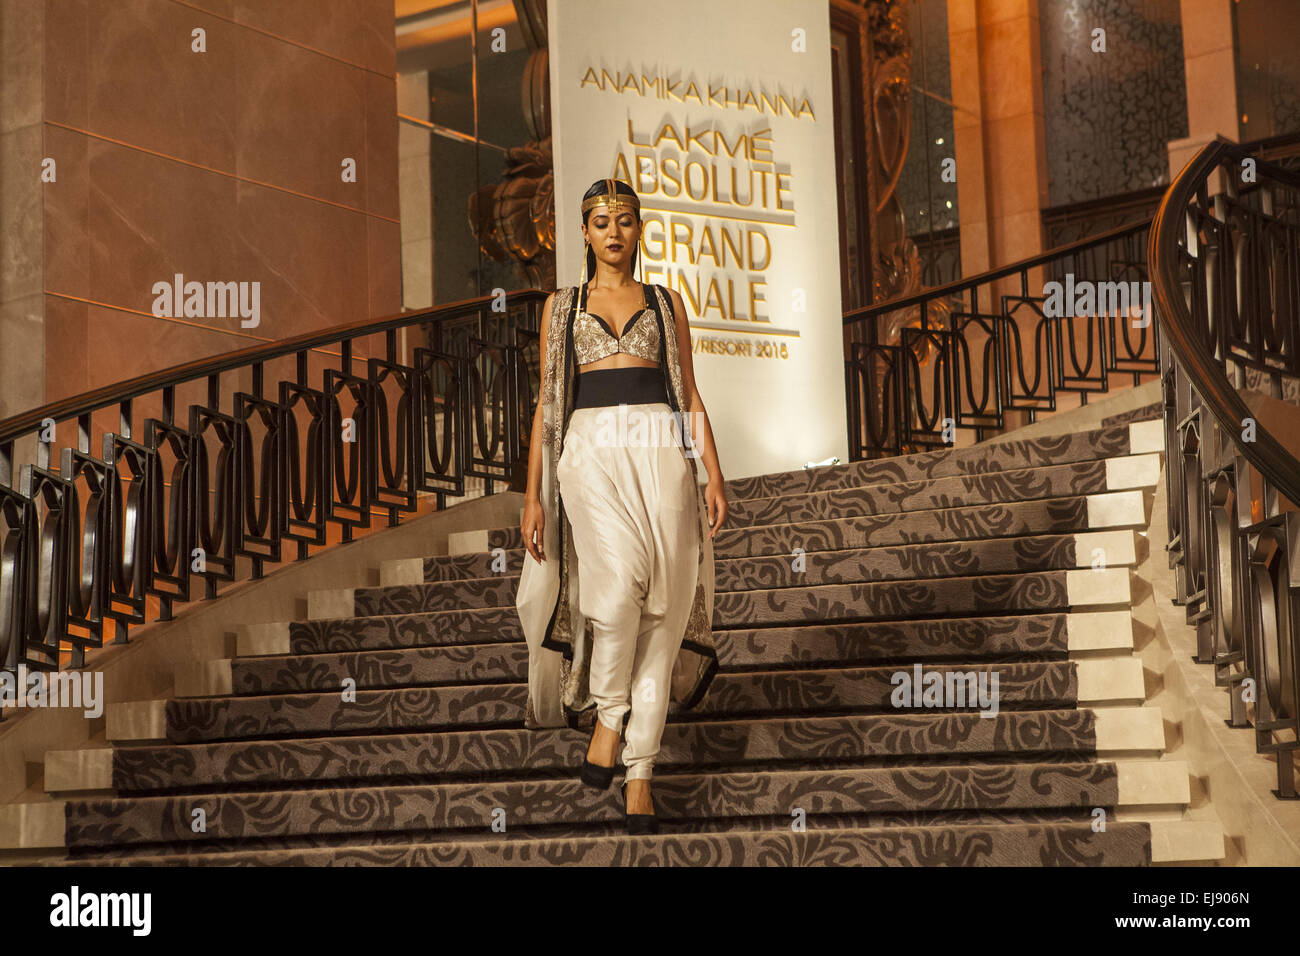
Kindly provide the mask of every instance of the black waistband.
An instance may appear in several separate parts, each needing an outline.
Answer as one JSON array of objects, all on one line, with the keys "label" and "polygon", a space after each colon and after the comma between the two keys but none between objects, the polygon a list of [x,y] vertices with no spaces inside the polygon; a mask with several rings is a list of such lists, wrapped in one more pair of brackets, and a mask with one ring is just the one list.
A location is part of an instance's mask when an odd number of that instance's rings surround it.
[{"label": "black waistband", "polygon": [[661,403],[669,405],[661,367],[629,366],[620,368],[600,369],[578,373],[576,377],[574,408],[596,407],[616,405],[621,403],[636,404]]}]

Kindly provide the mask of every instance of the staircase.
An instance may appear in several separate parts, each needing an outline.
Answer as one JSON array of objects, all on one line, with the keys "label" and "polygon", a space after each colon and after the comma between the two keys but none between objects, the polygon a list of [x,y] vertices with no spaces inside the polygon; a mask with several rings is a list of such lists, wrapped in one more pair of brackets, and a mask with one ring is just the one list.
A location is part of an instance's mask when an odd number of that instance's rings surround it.
[{"label": "staircase", "polygon": [[[12,845],[49,848],[48,864],[284,864],[1144,865],[1221,859],[1224,841],[1218,824],[1183,816],[1191,799],[1187,764],[1168,759],[1161,711],[1148,705],[1131,616],[1133,568],[1146,557],[1146,529],[1164,447],[1157,405],[1089,431],[743,479],[729,483],[730,519],[715,539],[719,673],[701,706],[666,726],[653,788],[663,833],[633,837],[623,832],[621,790],[594,791],[577,780],[588,731],[523,729],[527,653],[512,600],[525,555],[517,526],[470,534],[463,554],[385,563],[378,587],[311,592],[307,620],[240,628],[238,657],[178,670],[176,699],[108,705],[108,749],[49,752],[44,767],[50,802],[0,807],[0,830]],[[894,706],[895,674],[998,674],[997,707]],[[504,549],[505,571],[493,571],[494,549]]]}]

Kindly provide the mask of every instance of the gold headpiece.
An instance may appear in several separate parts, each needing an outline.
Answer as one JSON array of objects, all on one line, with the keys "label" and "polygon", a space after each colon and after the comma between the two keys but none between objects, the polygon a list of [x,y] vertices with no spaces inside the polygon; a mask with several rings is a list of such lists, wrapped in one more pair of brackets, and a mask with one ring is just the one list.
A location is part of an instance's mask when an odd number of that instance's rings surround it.
[{"label": "gold headpiece", "polygon": [[596,195],[584,200],[581,205],[581,212],[585,214],[589,210],[600,205],[606,205],[612,214],[620,208],[626,206],[638,212],[640,207],[639,198],[634,195],[621,194],[617,190],[615,180],[608,177],[606,181],[607,187],[606,192]]},{"label": "gold headpiece", "polygon": [[[581,211],[585,214],[589,209],[602,205],[607,206],[611,213],[617,213],[620,208],[627,207],[639,214],[640,205],[639,198],[635,195],[620,194],[617,190],[614,178],[606,178],[606,192],[587,198],[582,202]],[[586,244],[584,248],[582,270],[578,291],[576,307],[577,314],[584,314],[587,297],[587,261],[590,245]]]}]

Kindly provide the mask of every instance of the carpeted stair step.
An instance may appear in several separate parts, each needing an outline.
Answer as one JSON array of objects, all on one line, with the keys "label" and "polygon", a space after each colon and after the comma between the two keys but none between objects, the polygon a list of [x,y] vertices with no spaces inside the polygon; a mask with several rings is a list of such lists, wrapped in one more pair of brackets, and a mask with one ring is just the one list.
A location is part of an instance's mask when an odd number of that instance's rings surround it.
[{"label": "carpeted stair step", "polygon": [[[1131,598],[1128,568],[1115,568],[922,579],[901,579],[716,593],[713,626],[717,630],[798,623],[863,621],[875,619],[1048,612],[1093,605],[1129,605]],[[464,643],[506,642],[518,639],[517,613],[513,604],[517,579],[495,580],[464,597],[467,608],[365,617],[340,614],[319,620],[256,626],[241,635],[239,654],[325,653]],[[308,611],[325,614],[342,609],[318,600]],[[334,593],[340,605],[352,603],[351,589],[312,594]]]},{"label": "carpeted stair step", "polygon": [[357,689],[526,681],[528,652],[520,634],[515,642],[421,647],[386,650],[247,658],[215,662],[224,667],[210,680],[177,686],[177,697],[263,694],[337,690],[345,679],[353,680]]},{"label": "carpeted stair step", "polygon": [[859,488],[874,485],[1015,470],[1164,452],[1163,432],[1158,422],[1140,422],[1070,434],[937,450],[913,455],[847,463],[840,465],[752,476],[727,482],[728,501],[796,495],[809,492]]},{"label": "carpeted stair step", "polygon": [[[989,475],[1005,471],[1015,472],[1074,463],[1103,463],[1108,459],[1120,461],[1163,453],[1163,435],[1158,422],[1144,422],[1095,432],[932,452],[903,458],[895,458],[742,479],[727,482],[728,505],[737,506],[745,499],[769,499],[836,490],[879,489],[900,483],[923,484],[942,478]],[[518,526],[454,536],[465,543],[455,550],[467,552],[423,559],[427,566],[424,574],[410,570],[412,561],[388,562],[392,569],[384,584],[410,584],[427,581],[487,576],[482,554],[500,548],[511,552],[524,546]],[[732,545],[732,538],[748,536],[754,529],[732,525],[720,532],[714,542],[721,552]],[[855,520],[840,514],[828,516],[826,520]],[[1026,526],[1025,532],[1057,529]],[[1089,445],[1087,435],[1097,436],[1098,445]],[[806,515],[799,521],[809,523]],[[984,508],[990,503],[978,502]]]},{"label": "carpeted stair step", "polygon": [[[110,789],[118,793],[223,788],[232,789],[311,782],[392,783],[518,775],[521,767],[534,774],[575,772],[585,754],[591,730],[564,728],[537,730],[517,727],[383,735],[365,734],[315,739],[145,745],[47,753],[45,767],[46,791],[52,793]],[[870,760],[963,755],[966,759],[1050,754],[1151,753],[1164,750],[1164,729],[1159,708],[1142,707],[1003,711],[988,719],[976,713],[902,713],[667,722],[655,770],[755,767],[776,762]]]},{"label": "carpeted stair step", "polygon": [[[639,866],[650,865],[737,866],[903,866],[939,865],[1036,866],[1092,865],[1139,866],[1188,859],[1176,856],[1161,859],[1157,848],[1175,841],[1157,838],[1155,830],[1171,831],[1176,824],[1112,823],[1098,833],[1090,822],[892,827],[837,827],[792,831],[787,821],[784,828],[703,833],[515,839],[497,835],[482,840],[369,845],[281,850],[246,850],[217,854],[185,854],[125,857],[100,861],[102,865],[445,866],[480,865],[503,866]],[[1207,854],[1213,841],[1202,838]],[[77,860],[82,866],[96,861]]]},{"label": "carpeted stair step", "polygon": [[915,619],[873,623],[811,624],[785,627],[741,628],[716,632],[720,667],[734,668],[761,664],[890,661],[902,663],[931,660],[982,660],[1036,656],[1060,658],[1071,652],[1105,651],[1127,653],[1133,646],[1131,610],[1119,610],[956,618]]},{"label": "carpeted stair step", "polygon": [[241,657],[277,654],[307,655],[390,648],[469,645],[523,640],[516,608],[512,601],[503,605],[434,612],[359,618],[348,616],[318,620],[287,622],[251,626],[240,630],[237,652]]},{"label": "carpeted stair step", "polygon": [[[1100,651],[1127,653],[1132,650],[1132,619],[1128,610],[956,619],[915,620],[884,623],[737,629],[718,632],[719,664],[724,670],[743,667],[959,660],[1064,659],[1068,653]],[[342,652],[289,651],[287,624],[281,654],[177,665],[176,697],[224,696],[334,690],[350,677],[358,689],[424,685],[507,682],[525,679],[528,652],[516,622],[509,624],[511,641]]]},{"label": "carpeted stair step", "polygon": [[[715,593],[714,622],[715,630],[812,622],[839,622],[945,616],[1051,612],[1092,605],[1129,605],[1131,598],[1128,568],[1115,568],[919,579],[909,578]],[[464,604],[458,609],[365,617],[345,615],[322,599],[309,606],[309,613],[328,615],[325,619],[259,627],[257,641],[247,640],[239,653],[284,653],[285,636],[295,654],[511,640],[518,632],[508,630],[517,617],[513,598],[518,579],[493,579],[460,596]],[[312,594],[335,594],[339,606],[352,603],[351,589]]]},{"label": "carpeted stair step", "polygon": [[[90,863],[164,854],[168,856],[215,857],[246,850],[267,851],[407,845],[417,840],[436,839],[440,844],[479,843],[485,838],[482,828],[438,831],[434,834],[378,830],[372,833],[310,834],[291,836],[269,836],[243,840],[131,844],[120,847],[87,845],[70,850],[70,858]],[[1096,809],[1106,810],[1108,821],[1114,819],[1114,813],[1130,812],[1111,808],[1056,808],[1041,810],[981,810],[819,814],[807,818],[816,829],[898,828],[1092,823]],[[703,833],[714,834],[791,830],[791,814],[732,817],[684,817],[673,820],[673,834]],[[621,818],[617,823],[595,821],[578,823],[518,826],[501,834],[502,839],[520,842],[601,836],[619,837],[626,836]],[[65,805],[49,804],[57,810],[57,828],[61,841],[66,832]]]},{"label": "carpeted stair step", "polygon": [[736,529],[841,517],[849,515],[881,515],[1084,495],[1154,487],[1159,479],[1160,455],[1151,454],[1013,470],[909,481],[847,489],[822,490],[729,502],[728,521]]},{"label": "carpeted stair step", "polygon": [[[68,800],[64,846],[73,849],[245,840],[271,834],[278,836],[489,830],[498,818],[508,829],[557,825],[583,826],[620,823],[624,801],[617,787],[599,791],[571,778],[434,785],[281,790],[266,792]],[[655,777],[656,813],[665,829],[697,819],[878,814],[914,815],[928,811],[948,811],[1111,808],[1137,804],[1185,805],[1190,799],[1187,766],[1178,762],[1069,761],[1004,764],[883,767],[670,774]]]},{"label": "carpeted stair step", "polygon": [[[523,721],[527,684],[520,682],[349,691],[346,701],[338,688],[329,692],[183,699],[142,702],[162,712],[165,739],[179,744],[221,740],[332,735],[359,731],[402,732],[500,725]],[[1005,709],[1070,705],[1079,701],[1078,667],[1100,667],[1102,662],[1038,661],[872,667],[845,667],[717,674],[707,697],[690,712],[692,719],[826,712],[904,712],[913,705],[894,703],[901,680],[912,682],[932,672],[961,692],[955,709],[999,706]],[[1091,682],[1109,700],[1143,697],[1140,660],[1105,662],[1118,676]],[[109,740],[133,739],[134,728],[120,729],[116,711],[109,716]],[[1132,677],[1119,671],[1137,668],[1136,692]],[[144,730],[152,739],[158,730]],[[1103,691],[1109,685],[1121,691]]]},{"label": "carpeted stair step", "polygon": [[[715,593],[760,588],[883,580],[942,578],[950,576],[1084,568],[1103,562],[1105,566],[1135,565],[1143,555],[1137,534],[1131,530],[964,541],[934,542],[860,548],[715,560]],[[404,586],[354,589],[354,612],[358,617],[443,610],[455,604],[463,589],[475,585],[473,581],[447,581]]]},{"label": "carpeted stair step", "polygon": [[[896,514],[856,516],[773,525],[762,528],[721,528],[713,540],[715,560],[788,553],[797,546],[809,553],[922,542],[966,541],[1147,527],[1152,495],[1144,489],[1118,492]],[[524,557],[519,527],[485,532],[481,552],[388,561],[381,564],[381,587],[395,587],[490,576],[496,557],[488,552],[501,548],[507,574],[519,573]]]},{"label": "carpeted stair step", "polygon": [[[1126,653],[1132,650],[1132,613],[1123,610],[959,619],[911,620],[885,624],[814,625],[718,631],[719,666],[725,670],[743,667],[960,660],[968,661],[1035,658],[1064,659],[1069,652],[1106,651]],[[527,648],[516,626],[513,643],[451,645],[336,653],[305,653],[231,659],[177,667],[176,697],[226,696],[335,690],[349,677],[358,689],[520,681],[526,678]]]},{"label": "carpeted stair step", "polygon": [[767,626],[802,622],[903,619],[923,615],[927,617],[1061,611],[1076,607],[1108,605],[1131,605],[1130,573],[1125,567],[1102,570],[1078,570],[917,580],[899,580],[726,592],[715,596],[714,627]]}]

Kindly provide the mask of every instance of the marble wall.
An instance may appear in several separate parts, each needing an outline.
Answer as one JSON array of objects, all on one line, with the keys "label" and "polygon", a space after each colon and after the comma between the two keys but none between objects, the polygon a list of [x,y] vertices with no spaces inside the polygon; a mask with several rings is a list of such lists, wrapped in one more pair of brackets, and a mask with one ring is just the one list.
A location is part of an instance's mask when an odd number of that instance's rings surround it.
[{"label": "marble wall", "polygon": [[[433,306],[433,262],[431,132],[409,123],[401,123],[399,133],[403,306],[408,309],[427,309]],[[400,74],[397,85],[398,110],[401,114],[428,121],[430,112],[429,75],[425,70]]]},{"label": "marble wall", "polygon": [[[165,367],[326,327],[401,311],[394,14],[391,0],[1,0],[9,20],[16,7],[41,30],[16,37],[4,30],[4,78],[37,99],[35,112],[11,111],[5,95],[5,205],[30,182],[39,182],[39,214],[4,261],[22,260],[26,278],[3,303],[0,416]],[[259,284],[257,323],[237,314],[157,315],[155,283],[172,283],[178,273],[188,281]],[[16,153],[25,158],[16,175],[7,159]],[[344,174],[355,163],[355,182]]]},{"label": "marble wall", "polygon": [[0,0],[0,419],[43,403],[45,391],[44,368],[44,316],[42,234],[43,225],[41,185],[39,175],[42,145],[43,4],[34,0]]}]

